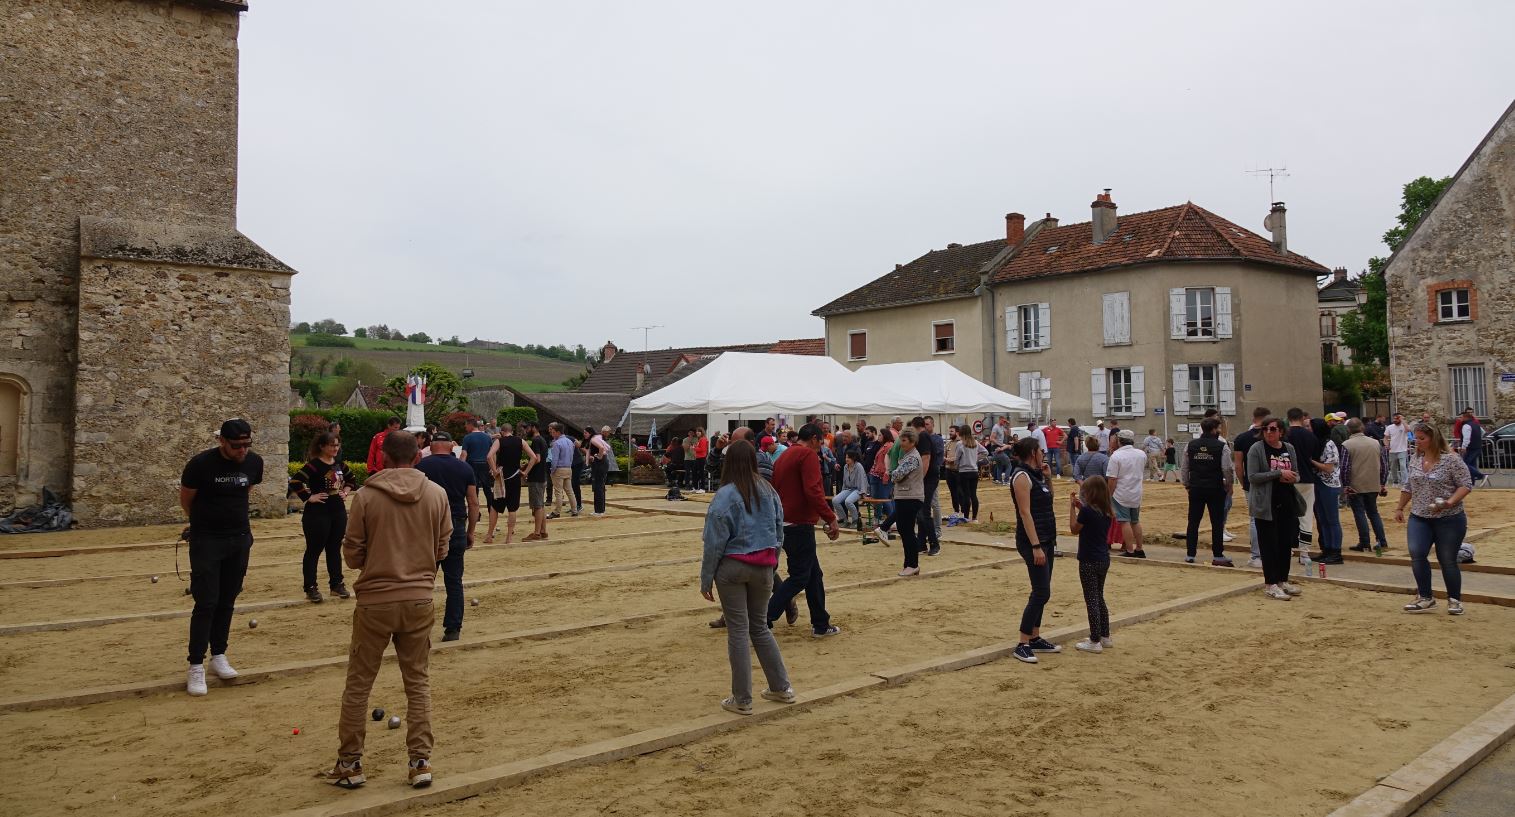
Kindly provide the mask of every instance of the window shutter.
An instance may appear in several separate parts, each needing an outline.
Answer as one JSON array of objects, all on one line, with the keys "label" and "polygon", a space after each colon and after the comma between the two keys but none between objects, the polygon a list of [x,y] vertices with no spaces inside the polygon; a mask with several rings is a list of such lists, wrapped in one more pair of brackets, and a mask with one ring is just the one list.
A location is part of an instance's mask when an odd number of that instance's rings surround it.
[{"label": "window shutter", "polygon": [[1129,292],[1103,293],[1102,301],[1104,346],[1130,343]]},{"label": "window shutter", "polygon": [[1052,398],[1052,382],[1051,378],[1042,378],[1038,377],[1038,397],[1049,405]]},{"label": "window shutter", "polygon": [[1029,401],[1034,401],[1035,397],[1035,384],[1036,374],[1034,373],[1024,372],[1019,375],[1019,396]]},{"label": "window shutter", "polygon": [[1170,335],[1172,339],[1184,339],[1186,335],[1185,306],[1185,290],[1181,288],[1172,288],[1170,292]]},{"label": "window shutter", "polygon": [[1187,364],[1174,364],[1172,368],[1173,392],[1173,410],[1175,415],[1185,414],[1189,413],[1189,368]]},{"label": "window shutter", "polygon": [[1094,420],[1103,417],[1107,411],[1107,393],[1106,368],[1093,368],[1091,372],[1092,413]]},{"label": "window shutter", "polygon": [[1042,349],[1050,348],[1050,304],[1046,303],[1037,303],[1038,315],[1038,347]]},{"label": "window shutter", "polygon": [[1019,352],[1019,331],[1017,311],[1016,307],[1011,306],[1005,308],[1005,327],[1007,339],[1007,345],[1006,347],[1008,352]]},{"label": "window shutter", "polygon": [[1217,386],[1219,409],[1222,415],[1236,415],[1235,375],[1234,364],[1223,363],[1218,365]]},{"label": "window shutter", "polygon": [[1131,376],[1131,394],[1132,414],[1136,416],[1142,416],[1146,414],[1144,391],[1144,366],[1132,366],[1130,370]]},{"label": "window shutter", "polygon": [[1216,287],[1215,292],[1215,325],[1217,338],[1232,338],[1232,304],[1231,289],[1227,287]]}]

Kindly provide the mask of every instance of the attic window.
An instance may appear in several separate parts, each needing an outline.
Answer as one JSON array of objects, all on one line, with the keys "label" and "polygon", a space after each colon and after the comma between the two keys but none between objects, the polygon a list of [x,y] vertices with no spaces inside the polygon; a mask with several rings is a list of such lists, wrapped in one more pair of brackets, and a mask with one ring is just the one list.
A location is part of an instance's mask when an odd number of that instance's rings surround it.
[{"label": "attic window", "polygon": [[1239,229],[1233,227],[1232,232],[1238,236],[1244,236],[1244,233]]},{"label": "attic window", "polygon": [[1133,234],[1127,234],[1122,237],[1122,242],[1129,242],[1133,240]]},{"label": "attic window", "polygon": [[1046,249],[1045,253],[1049,254],[1054,252],[1058,250],[1059,245],[1052,245]]}]

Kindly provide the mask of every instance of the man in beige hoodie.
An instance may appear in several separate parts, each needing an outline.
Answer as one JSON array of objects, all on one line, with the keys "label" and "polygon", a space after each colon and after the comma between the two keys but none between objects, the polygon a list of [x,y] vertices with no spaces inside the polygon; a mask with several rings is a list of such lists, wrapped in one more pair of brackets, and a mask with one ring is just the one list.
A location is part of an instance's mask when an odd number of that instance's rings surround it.
[{"label": "man in beige hoodie", "polygon": [[438,563],[447,556],[452,523],[446,492],[413,467],[418,458],[417,440],[411,433],[393,429],[382,442],[385,469],[369,478],[352,500],[342,548],[347,565],[361,572],[353,587],[356,597],[346,682],[339,725],[339,759],[333,768],[318,775],[325,781],[345,788],[356,788],[365,782],[361,761],[367,720],[369,695],[386,647],[393,640],[407,698],[409,785],[424,788],[432,782],[429,671],[430,633],[434,624],[433,590]]}]

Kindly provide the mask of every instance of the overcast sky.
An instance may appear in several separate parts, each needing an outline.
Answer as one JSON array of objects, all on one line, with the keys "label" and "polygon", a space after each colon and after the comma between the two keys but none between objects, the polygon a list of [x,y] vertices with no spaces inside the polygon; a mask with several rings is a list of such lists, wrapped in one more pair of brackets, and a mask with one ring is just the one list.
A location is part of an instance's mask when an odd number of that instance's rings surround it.
[{"label": "overcast sky", "polygon": [[1244,171],[1288,164],[1276,194],[1289,205],[1289,247],[1328,266],[1362,270],[1396,215],[1402,184],[1417,176],[1453,174],[1515,95],[1515,2],[1014,3],[1010,2],[445,2],[254,0],[241,28],[240,228],[296,269],[292,317],[516,342],[642,348],[641,325],[654,324],[653,347],[749,342],[821,335],[824,326],[809,311],[933,248],[1002,237],[1006,211],[1086,222],[1093,195],[1108,186],[1124,214],[1192,201],[1259,233],[1269,202],[1267,181]]}]

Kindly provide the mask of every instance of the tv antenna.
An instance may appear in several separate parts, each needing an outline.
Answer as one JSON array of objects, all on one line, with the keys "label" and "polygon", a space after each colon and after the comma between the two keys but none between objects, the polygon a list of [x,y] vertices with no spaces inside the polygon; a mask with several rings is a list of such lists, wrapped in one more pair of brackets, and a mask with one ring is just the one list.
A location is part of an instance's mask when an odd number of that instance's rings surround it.
[{"label": "tv antenna", "polygon": [[650,331],[659,328],[665,328],[661,325],[652,325],[648,326],[631,327],[631,329],[644,331],[644,363],[649,351],[649,339]]},{"label": "tv antenna", "polygon": [[1267,175],[1269,182],[1269,202],[1277,201],[1274,188],[1276,178],[1286,178],[1290,176],[1286,166],[1275,167],[1246,171],[1251,175],[1258,176]]}]

